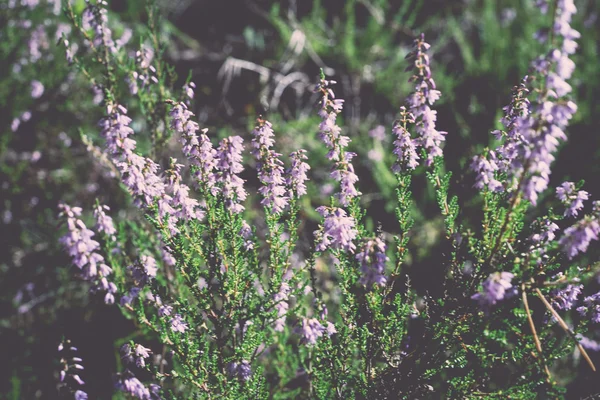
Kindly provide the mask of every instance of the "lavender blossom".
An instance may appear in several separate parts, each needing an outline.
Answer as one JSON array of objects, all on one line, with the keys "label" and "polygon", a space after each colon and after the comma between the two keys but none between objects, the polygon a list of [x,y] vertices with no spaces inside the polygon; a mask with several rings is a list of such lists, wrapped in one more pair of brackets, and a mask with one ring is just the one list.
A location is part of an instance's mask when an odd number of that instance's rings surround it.
[{"label": "lavender blossom", "polygon": [[[60,365],[61,363],[61,370],[59,375],[61,386],[65,386],[72,390],[76,387],[84,385],[85,383],[79,375],[84,368],[82,365],[82,359],[76,356],[77,348],[71,345],[69,339],[59,343],[58,350],[61,356]],[[74,393],[75,399],[87,399],[88,397],[87,393],[81,389],[77,389]]]},{"label": "lavender blossom", "polygon": [[31,83],[31,97],[35,99],[39,98],[43,95],[44,91],[44,86],[40,81],[34,80]]},{"label": "lavender blossom", "polygon": [[502,183],[496,179],[496,173],[499,169],[494,151],[488,151],[487,157],[484,155],[479,155],[474,157],[470,167],[477,175],[474,187],[480,190],[487,188],[491,191],[496,192],[502,191],[504,189]]},{"label": "lavender blossom", "polygon": [[188,326],[188,325],[184,320],[179,314],[175,314],[175,316],[170,319],[171,329],[172,331],[177,332],[183,333],[187,330]]},{"label": "lavender blossom", "polygon": [[58,209],[61,209],[59,216],[66,217],[67,225],[69,232],[59,240],[67,250],[69,254],[73,259],[73,263],[82,271],[82,276],[86,279],[97,283],[96,289],[100,289],[106,292],[105,299],[105,303],[110,304],[114,303],[114,295],[117,291],[116,285],[110,282],[105,278],[112,273],[112,269],[105,263],[104,257],[97,252],[100,246],[98,242],[92,239],[94,232],[86,228],[85,223],[76,217],[81,216],[82,209],[79,207],[72,208],[65,204],[60,204]]},{"label": "lavender blossom", "polygon": [[270,149],[274,144],[274,135],[271,123],[258,117],[256,127],[253,131],[252,147],[253,147],[252,153],[257,161],[258,177],[262,184],[259,191],[263,197],[261,201],[262,205],[271,209],[275,213],[280,213],[287,205],[289,199],[286,195],[283,164],[279,158],[281,155]]},{"label": "lavender blossom", "polygon": [[300,329],[300,332],[302,336],[301,342],[311,346],[315,345],[318,342],[316,341],[326,333],[329,337],[336,332],[335,328],[332,323],[327,322],[325,327],[317,318],[302,318],[302,325]]},{"label": "lavender blossom", "polygon": [[307,193],[307,188],[305,183],[308,179],[307,175],[307,171],[310,170],[310,166],[304,161],[308,158],[306,155],[306,150],[300,149],[299,150],[290,154],[291,162],[291,167],[286,170],[286,183],[290,189],[289,197],[299,197]]},{"label": "lavender blossom", "polygon": [[555,309],[562,310],[568,310],[572,309],[576,302],[578,297],[581,293],[583,289],[583,285],[576,285],[568,284],[565,288],[553,290],[551,294],[552,298],[552,305]]},{"label": "lavender blossom", "polygon": [[600,342],[591,339],[582,335],[577,335],[579,342],[586,350],[599,351],[600,351]]},{"label": "lavender blossom", "polygon": [[565,182],[556,189],[556,196],[567,208],[564,213],[564,216],[575,217],[577,216],[579,212],[583,207],[583,202],[589,199],[589,193],[585,191],[576,191],[574,182]]},{"label": "lavender blossom", "polygon": [[250,379],[252,372],[250,364],[247,360],[243,360],[239,362],[233,362],[228,365],[228,372],[231,377],[235,377],[243,381],[246,381]]},{"label": "lavender blossom", "polygon": [[420,158],[417,153],[417,145],[416,141],[412,139],[410,134],[406,128],[408,123],[414,123],[415,121],[414,117],[411,113],[406,111],[406,109],[403,105],[400,109],[400,120],[395,121],[392,132],[397,138],[394,142],[394,149],[393,153],[398,157],[392,168],[394,172],[399,173],[407,169],[414,170],[418,165],[418,161]]},{"label": "lavender blossom", "polygon": [[346,251],[353,253],[356,247],[352,241],[355,239],[358,233],[355,227],[355,222],[353,218],[347,215],[343,209],[339,208],[330,208],[322,206],[316,210],[324,219],[321,230],[315,232],[318,242],[316,247],[317,251],[324,251],[329,248],[336,250],[340,249]]},{"label": "lavender blossom", "polygon": [[171,119],[171,128],[181,134],[182,151],[195,169],[195,175],[200,186],[208,190],[210,190],[214,185],[215,180],[214,169],[216,165],[216,151],[213,147],[209,139],[206,135],[207,129],[202,130],[202,133],[198,136],[199,127],[197,123],[190,119],[193,115],[184,103],[175,103],[170,113]]},{"label": "lavender blossom", "polygon": [[357,197],[361,194],[355,187],[358,178],[351,163],[352,158],[357,154],[345,152],[345,149],[350,142],[350,138],[341,134],[341,129],[336,123],[337,115],[341,112],[344,100],[340,99],[336,99],[333,91],[330,86],[336,83],[336,81],[321,79],[316,88],[316,91],[321,93],[320,108],[318,115],[323,119],[319,126],[319,137],[329,150],[327,158],[335,162],[331,173],[331,177],[340,182],[340,193],[335,195],[343,206],[349,205],[352,199]]},{"label": "lavender blossom", "polygon": [[284,281],[280,286],[279,291],[274,295],[274,299],[275,305],[274,307],[277,311],[277,318],[274,324],[274,330],[280,332],[284,330],[287,311],[289,310],[289,305],[288,301],[291,288],[288,283]]},{"label": "lavender blossom", "polygon": [[96,223],[95,227],[98,232],[104,232],[108,236],[114,238],[116,231],[112,218],[105,213],[110,210],[109,206],[97,204],[94,208],[94,215],[96,219]]},{"label": "lavender blossom", "polygon": [[380,238],[366,240],[360,252],[356,253],[356,258],[361,265],[361,276],[359,283],[369,288],[374,284],[381,286],[385,285],[387,281],[387,277],[385,275],[385,265],[389,258],[385,255],[386,245]]},{"label": "lavender blossom", "polygon": [[145,366],[145,360],[152,354],[151,350],[139,344],[134,344],[133,348],[128,342],[121,347],[120,351],[122,360],[127,364],[135,364],[137,367],[142,368]]},{"label": "lavender blossom", "polygon": [[424,41],[424,36],[422,33],[414,42],[414,49],[406,57],[414,63],[415,74],[409,80],[415,82],[415,91],[407,99],[408,110],[414,117],[416,121],[416,131],[419,136],[416,140],[417,145],[426,150],[428,157],[425,161],[426,166],[432,165],[434,158],[443,155],[441,145],[447,133],[436,129],[437,112],[430,108],[441,95],[440,91],[436,90],[436,85],[431,75],[431,71],[429,65],[429,58],[426,52],[431,46]]},{"label": "lavender blossom", "polygon": [[600,323],[600,293],[595,294],[584,298],[584,305],[577,308],[577,311],[583,316],[589,318],[592,322],[596,323]]},{"label": "lavender blossom", "polygon": [[168,189],[172,196],[172,200],[171,205],[177,210],[175,216],[180,219],[188,220],[201,219],[204,217],[204,213],[199,209],[199,202],[195,199],[189,196],[189,187],[182,182],[180,171],[183,165],[177,164],[175,159],[171,157],[171,169],[167,172],[169,179],[169,185]]},{"label": "lavender blossom", "polygon": [[511,284],[511,280],[514,278],[514,274],[507,272],[496,272],[491,274],[483,283],[483,292],[474,294],[471,298],[479,302],[480,307],[486,311],[489,311],[491,307],[495,305],[499,302],[516,294],[516,288]]},{"label": "lavender blossom", "polygon": [[242,163],[243,139],[238,136],[233,136],[224,139],[221,141],[215,157],[217,162],[216,167],[217,171],[216,178],[216,182],[220,185],[220,189],[225,201],[225,205],[232,213],[241,213],[245,209],[240,203],[246,199],[247,194],[243,186],[244,182],[238,175],[244,169]]},{"label": "lavender blossom", "polygon": [[160,387],[157,385],[150,385],[150,388],[146,387],[130,370],[125,370],[125,372],[121,374],[117,374],[115,388],[135,398],[142,400],[151,400],[160,399],[159,393]]}]

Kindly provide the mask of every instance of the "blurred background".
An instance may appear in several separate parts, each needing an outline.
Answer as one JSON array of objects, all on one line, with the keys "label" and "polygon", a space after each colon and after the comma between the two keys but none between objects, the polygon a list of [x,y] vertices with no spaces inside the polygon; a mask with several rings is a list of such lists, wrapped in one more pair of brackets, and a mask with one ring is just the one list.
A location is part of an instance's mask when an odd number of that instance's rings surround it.
[{"label": "blurred background", "polygon": [[[237,133],[248,140],[258,114],[272,122],[277,136],[277,151],[284,154],[305,147],[311,156],[310,194],[303,204],[305,244],[316,227],[315,207],[327,201],[333,190],[323,149],[316,136],[319,120],[312,91],[320,70],[339,83],[334,87],[337,97],[346,99],[341,124],[352,139],[350,150],[358,153],[355,164],[370,225],[391,233],[398,232],[393,217],[395,179],[391,172],[392,123],[411,88],[405,59],[415,36],[422,32],[429,43],[433,76],[443,95],[437,104],[438,128],[448,132],[445,148],[447,170],[453,171],[452,190],[460,196],[467,225],[480,219],[474,200],[473,179],[467,168],[471,158],[494,143],[489,131],[498,128],[503,106],[508,103],[512,89],[527,72],[530,61],[546,50],[533,36],[550,22],[531,2],[500,0],[352,0],[342,1],[191,0],[157,1],[163,18],[158,28],[165,47],[164,56],[174,68],[180,88],[189,76],[197,84],[193,109],[202,127],[208,127],[214,138]],[[15,11],[0,5],[0,134],[0,396],[4,399],[57,398],[58,344],[65,335],[79,348],[86,370],[82,373],[90,398],[112,398],[112,376],[119,362],[118,345],[136,336],[134,323],[90,293],[85,283],[73,278],[73,268],[58,243],[61,232],[56,216],[59,200],[90,209],[97,197],[123,216],[135,212],[111,175],[103,167],[82,135],[98,138],[97,122],[103,110],[94,103],[94,90],[76,79],[52,36],[42,48],[48,54],[35,67],[21,63],[24,51],[31,53],[31,36],[51,18],[67,19],[39,10],[25,29],[14,26]],[[599,51],[600,35],[600,0],[581,0],[573,26],[582,33],[572,85],[579,110],[569,128],[569,142],[559,151],[551,178],[552,188],[567,180],[585,180],[584,187],[594,200],[600,198],[600,95]],[[423,276],[413,284],[418,291],[429,287],[443,256],[438,243],[443,236],[443,223],[421,170],[413,188],[420,208],[414,212],[419,230],[412,239],[408,266]],[[580,398],[600,392],[599,380],[578,362],[565,367],[556,379],[568,387],[568,398]],[[148,19],[143,0],[110,1],[111,18],[138,33]],[[174,138],[161,151],[160,157],[181,156]],[[45,89],[41,97],[31,97],[31,80],[41,80]],[[255,170],[248,168],[242,176],[250,187],[257,185]],[[546,209],[553,196],[550,190],[540,201],[540,209]],[[261,227],[256,209],[248,212]],[[600,254],[597,243],[590,256]],[[598,353],[591,356],[600,364]]]}]

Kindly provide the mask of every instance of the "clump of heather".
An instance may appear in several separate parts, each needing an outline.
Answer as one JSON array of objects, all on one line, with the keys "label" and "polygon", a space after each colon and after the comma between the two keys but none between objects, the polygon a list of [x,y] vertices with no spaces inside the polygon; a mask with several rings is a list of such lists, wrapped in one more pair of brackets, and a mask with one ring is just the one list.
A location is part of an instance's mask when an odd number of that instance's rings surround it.
[{"label": "clump of heather", "polygon": [[[399,116],[390,128],[393,140],[387,141],[383,125],[371,131],[379,150],[386,144],[393,157],[371,153],[370,158],[392,178],[388,192],[396,194],[394,221],[375,221],[366,206],[371,199],[358,191],[358,165],[368,165],[352,151],[351,131],[343,124],[344,102],[332,91],[336,82],[321,75],[316,86],[319,125],[314,127],[331,168],[325,174],[335,182],[329,204],[313,204],[307,195],[313,190],[308,173],[316,173],[315,152],[299,149],[284,157],[272,124],[260,115],[251,133],[226,136],[201,128],[193,112],[196,86],[190,80],[174,89],[173,69],[165,64],[159,35],[152,29],[155,14],[150,13],[148,40],[133,48],[125,38],[117,39],[104,2],[90,3],[79,16],[68,6],[76,35],[61,41],[73,51],[67,57],[101,96],[96,96],[104,111],[96,147],[134,208],[119,213],[95,201],[95,231],[86,228],[84,207],[59,206],[68,232],[60,239],[81,275],[103,294],[106,306],[119,307],[121,312],[137,324],[135,341],[119,342],[120,368],[114,379],[115,388],[131,398],[358,398],[442,398],[558,396],[562,390],[553,377],[552,361],[579,352],[592,369],[596,369],[584,348],[595,349],[594,341],[577,334],[600,321],[598,294],[591,294],[587,282],[594,272],[581,266],[588,262],[590,243],[600,235],[600,202],[595,201],[591,213],[582,216],[592,195],[571,182],[563,182],[547,200],[553,207],[543,211],[539,199],[547,195],[552,163],[577,108],[570,95],[578,33],[570,27],[575,8],[571,1],[559,0],[548,15],[547,53],[534,60],[528,74],[515,86],[501,121],[503,129],[492,132],[499,144],[475,156],[469,166],[475,174],[476,199],[459,199],[455,192],[473,179],[458,173],[457,183],[446,168],[442,147],[450,137],[438,127],[438,114],[433,108],[443,91],[432,78],[436,55],[422,33],[416,37],[406,58],[414,89],[400,102]],[[437,207],[428,207],[411,193],[422,169]],[[422,254],[423,236],[434,236],[444,249],[434,257]],[[44,87],[31,82],[31,97],[44,96]],[[511,376],[504,381],[493,376],[500,368]],[[183,152],[182,162],[170,156],[173,149]],[[440,224],[424,221],[437,211]],[[558,324],[539,324],[550,316]],[[417,229],[433,229],[435,233],[418,234]],[[422,270],[431,271],[425,283]],[[23,118],[12,124],[17,131]],[[576,310],[579,318],[566,318]]]}]

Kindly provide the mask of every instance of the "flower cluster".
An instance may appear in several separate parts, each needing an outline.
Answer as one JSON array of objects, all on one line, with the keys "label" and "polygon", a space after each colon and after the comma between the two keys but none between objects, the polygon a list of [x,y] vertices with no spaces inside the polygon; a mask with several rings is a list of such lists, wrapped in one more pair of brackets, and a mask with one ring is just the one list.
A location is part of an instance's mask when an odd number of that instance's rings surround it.
[{"label": "flower cluster", "polygon": [[386,246],[384,242],[381,238],[376,238],[367,240],[362,247],[361,251],[356,254],[356,258],[359,262],[361,266],[361,277],[359,282],[368,288],[375,284],[383,287],[387,283],[387,278],[385,275],[385,263],[390,260],[386,255]]},{"label": "flower cluster", "polygon": [[157,400],[161,399],[160,392],[161,387],[155,384],[150,384],[147,388],[129,369],[124,372],[116,375],[115,388],[135,398],[142,400]]},{"label": "flower cluster", "polygon": [[324,219],[321,230],[314,232],[318,239],[316,247],[317,251],[324,251],[328,248],[347,251],[353,253],[356,247],[353,241],[356,237],[358,233],[355,227],[355,220],[350,216],[348,216],[344,210],[340,208],[332,208],[321,206],[316,210]]},{"label": "flower cluster", "polygon": [[[408,110],[416,122],[416,131],[419,137],[415,139],[416,145],[425,149],[427,156],[425,163],[428,166],[432,165],[434,158],[443,155],[441,145],[447,132],[436,130],[437,112],[430,108],[441,95],[440,91],[437,90],[435,82],[432,77],[427,52],[430,48],[429,44],[425,42],[423,33],[414,40],[414,48],[406,57],[409,61],[413,62],[414,74],[409,80],[415,82],[415,91],[407,99]],[[404,158],[410,160],[409,165],[413,164],[417,161],[410,152]]]},{"label": "flower cluster", "polygon": [[592,240],[598,240],[600,233],[600,201],[595,201],[592,215],[586,216],[571,226],[565,229],[563,236],[559,239],[559,243],[567,255],[571,259],[579,253],[585,253],[587,250],[589,245]]},{"label": "flower cluster", "polygon": [[300,149],[290,154],[291,166],[286,171],[286,183],[290,190],[289,197],[299,197],[307,193],[307,188],[305,182],[308,180],[307,173],[310,167],[306,162],[303,161],[307,159],[306,150]]},{"label": "flower cluster", "polygon": [[108,236],[114,239],[114,235],[116,234],[116,229],[114,226],[113,219],[105,212],[110,210],[109,206],[97,204],[94,208],[94,215],[96,219],[96,223],[95,227],[98,232],[104,232]]},{"label": "flower cluster", "polygon": [[215,155],[216,165],[216,181],[225,200],[226,207],[233,213],[239,213],[243,211],[244,207],[241,203],[246,199],[247,194],[243,186],[245,182],[237,175],[244,170],[242,163],[243,139],[239,136],[233,136],[222,139]]},{"label": "flower cluster", "polygon": [[194,169],[196,180],[199,186],[204,189],[209,190],[213,188],[215,181],[214,169],[216,165],[216,151],[213,147],[206,133],[207,129],[202,130],[202,134],[198,135],[199,127],[197,123],[191,119],[193,115],[184,103],[175,103],[170,111],[171,121],[171,128],[181,134],[182,151],[189,161]]},{"label": "flower cluster", "polygon": [[396,137],[393,153],[398,157],[392,168],[394,172],[399,173],[408,169],[413,170],[418,166],[419,155],[417,153],[417,145],[416,141],[412,139],[411,135],[407,128],[408,124],[415,124],[415,117],[405,109],[407,108],[403,106],[400,109],[400,120],[395,121],[392,132]]},{"label": "flower cluster", "polygon": [[584,205],[583,202],[589,199],[589,193],[585,191],[581,190],[580,191],[576,190],[574,182],[565,182],[556,189],[556,196],[567,208],[564,213],[564,216],[572,217],[576,217]]},{"label": "flower cluster", "polygon": [[324,326],[317,318],[303,318],[302,321],[300,331],[302,337],[301,341],[307,345],[312,346],[316,344],[318,339],[325,334],[329,336],[333,335],[336,331],[335,326],[330,322],[326,321]]},{"label": "flower cluster", "polygon": [[281,154],[277,153],[271,149],[274,144],[274,135],[271,123],[258,117],[256,127],[253,131],[252,148],[253,146],[252,154],[256,158],[257,162],[258,177],[262,184],[259,191],[263,197],[261,204],[271,209],[275,213],[280,213],[286,206],[288,202],[288,197],[286,197],[286,192],[283,163],[279,158]]},{"label": "flower cluster", "polygon": [[114,296],[117,291],[117,286],[113,283],[108,281],[107,277],[112,273],[112,269],[106,264],[103,256],[97,252],[100,246],[98,242],[92,239],[95,233],[87,228],[80,218],[82,210],[80,207],[71,207],[65,204],[59,204],[61,211],[59,216],[66,217],[67,225],[69,232],[64,236],[60,240],[73,260],[74,265],[78,267],[82,272],[83,278],[97,283],[97,287],[105,291],[106,293],[104,300],[106,304],[110,304],[114,303]]},{"label": "flower cluster", "polygon": [[[80,357],[74,356],[78,349],[76,347],[72,346],[70,340],[65,340],[58,345],[58,352],[62,354],[60,359],[61,369],[59,376],[60,382],[66,387],[72,390],[73,386],[77,385],[77,387],[85,385],[85,383],[79,375],[80,371],[84,370],[84,368],[81,364],[82,360]],[[84,391],[80,389],[75,389],[73,395],[75,400],[88,400],[88,394]]]},{"label": "flower cluster", "polygon": [[121,358],[125,364],[130,365],[135,365],[140,368],[145,367],[146,363],[145,359],[149,358],[152,353],[151,350],[139,344],[133,344],[127,343],[122,346],[120,350]]},{"label": "flower cluster", "polygon": [[229,364],[227,369],[230,376],[237,378],[243,381],[249,380],[252,374],[250,363],[246,360],[243,360],[239,362],[232,362]]},{"label": "flower cluster", "polygon": [[319,126],[319,137],[330,151],[327,154],[327,158],[335,162],[331,173],[331,177],[340,183],[340,193],[337,194],[337,198],[343,206],[347,206],[352,199],[360,195],[360,192],[356,189],[355,185],[358,179],[351,161],[356,154],[351,152],[346,152],[345,149],[350,142],[350,137],[341,134],[341,129],[336,123],[337,116],[342,110],[344,100],[340,99],[336,99],[333,91],[330,86],[337,82],[331,80],[320,79],[315,90],[321,94],[320,109],[318,113],[322,120]]},{"label": "flower cluster", "polygon": [[499,302],[516,294],[516,288],[510,283],[514,277],[514,274],[507,272],[494,272],[484,282],[482,286],[483,291],[473,295],[472,298],[478,302],[481,308],[487,311],[488,310]]},{"label": "flower cluster", "polygon": [[585,316],[595,323],[600,323],[600,292],[590,296],[585,297],[583,301],[584,305],[577,308],[577,311],[583,316]]},{"label": "flower cluster", "polygon": [[555,309],[562,310],[569,310],[573,308],[576,302],[578,297],[581,293],[583,289],[583,285],[578,285],[568,284],[565,288],[561,289],[553,290],[551,294],[552,296],[552,305]]}]

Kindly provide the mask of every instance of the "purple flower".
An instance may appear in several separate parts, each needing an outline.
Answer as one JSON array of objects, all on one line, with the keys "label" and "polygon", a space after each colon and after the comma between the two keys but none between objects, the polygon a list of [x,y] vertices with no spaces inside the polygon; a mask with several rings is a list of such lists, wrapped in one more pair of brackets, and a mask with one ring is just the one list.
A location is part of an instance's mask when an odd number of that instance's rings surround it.
[{"label": "purple flower", "polygon": [[600,351],[600,343],[596,341],[582,335],[578,335],[577,337],[579,341],[579,342],[586,350],[599,351]]},{"label": "purple flower", "polygon": [[88,399],[88,395],[86,392],[79,390],[77,390],[74,394],[74,399],[77,400],[86,400]]},{"label": "purple flower", "polygon": [[[61,386],[66,386],[73,390],[74,384],[83,385],[86,383],[78,376],[79,371],[84,370],[84,367],[81,365],[82,359],[75,356],[76,354],[77,348],[70,345],[70,340],[65,340],[59,344],[58,349],[59,353],[61,353],[61,358],[60,362],[61,366],[60,377]],[[87,393],[81,390],[76,390],[75,395],[75,399],[87,399]]]},{"label": "purple flower", "polygon": [[597,218],[586,217],[573,225],[565,229],[563,236],[560,238],[559,243],[570,259],[574,258],[579,253],[585,253],[589,245],[592,240],[598,240],[598,236],[600,233],[600,224]]},{"label": "purple flower", "polygon": [[577,310],[581,315],[589,318],[595,323],[600,323],[600,292],[595,294],[584,298],[584,305],[577,308]]},{"label": "purple flower", "polygon": [[516,294],[516,288],[512,286],[511,281],[515,275],[508,272],[494,272],[484,282],[482,286],[484,291],[474,294],[471,298],[479,302],[480,307],[487,312],[490,308],[499,302]]},{"label": "purple flower", "polygon": [[115,388],[135,398],[142,400],[149,400],[160,399],[158,392],[161,388],[157,385],[152,384],[150,389],[143,384],[130,370],[125,370],[125,372],[121,374],[117,374],[117,379],[115,384]]},{"label": "purple flower", "polygon": [[274,299],[275,305],[274,307],[277,311],[277,318],[274,324],[274,330],[280,332],[284,330],[287,311],[289,310],[289,305],[288,301],[291,288],[288,283],[284,281],[281,285],[279,291],[274,295]]},{"label": "purple flower", "polygon": [[187,330],[188,326],[188,325],[179,314],[175,314],[175,316],[170,320],[171,328],[172,331],[177,332],[183,333]]},{"label": "purple flower", "polygon": [[392,132],[397,138],[394,142],[394,149],[393,153],[398,157],[392,168],[394,172],[399,173],[407,169],[415,169],[418,165],[418,159],[420,158],[417,153],[417,143],[412,139],[410,134],[406,128],[407,123],[415,123],[414,117],[411,113],[406,111],[406,109],[403,105],[400,109],[400,120],[395,121]]},{"label": "purple flower", "polygon": [[311,346],[315,345],[317,342],[317,340],[325,334],[329,336],[336,333],[335,326],[327,321],[325,327],[318,319],[314,318],[302,318],[302,324],[300,330],[302,337],[301,342]]},{"label": "purple flower", "polygon": [[352,241],[355,239],[358,233],[355,227],[355,222],[353,218],[347,215],[343,209],[339,208],[330,208],[322,206],[316,210],[325,219],[320,230],[315,232],[318,242],[316,247],[317,251],[324,251],[329,248],[336,250],[340,249],[346,251],[353,253],[356,248]]},{"label": "purple flower", "polygon": [[368,132],[369,136],[373,138],[378,141],[384,141],[386,137],[385,131],[385,127],[382,125],[378,125],[378,126]]},{"label": "purple flower", "polygon": [[31,97],[35,99],[39,98],[43,95],[44,91],[44,86],[40,81],[34,80],[31,83]]},{"label": "purple flower", "polygon": [[104,232],[107,236],[112,237],[116,234],[116,230],[114,226],[113,219],[105,213],[111,209],[108,206],[99,204],[94,207],[94,215],[96,219],[96,223],[95,227],[98,232]]},{"label": "purple flower", "polygon": [[583,285],[574,285],[570,284],[565,287],[566,288],[553,290],[551,294],[552,296],[552,305],[555,309],[562,310],[570,310],[575,304],[579,295],[583,289]]},{"label": "purple flower", "polygon": [[153,257],[146,255],[142,255],[140,259],[141,263],[142,266],[145,272],[148,277],[155,278],[157,273],[158,268],[157,265],[156,261]]},{"label": "purple flower", "polygon": [[180,171],[183,165],[177,164],[175,159],[171,157],[171,169],[167,172],[169,180],[169,184],[168,189],[172,196],[171,205],[176,209],[175,216],[178,218],[186,220],[201,219],[204,217],[204,213],[199,208],[199,202],[195,199],[189,196],[190,188],[182,182]]},{"label": "purple flower", "polygon": [[152,351],[139,344],[134,344],[133,348],[129,343],[125,343],[120,349],[121,357],[125,363],[130,364],[134,364],[138,367],[143,368],[145,365],[145,359],[149,357],[152,353]]},{"label": "purple flower", "polygon": [[246,381],[250,379],[252,372],[250,364],[247,360],[243,360],[239,362],[231,362],[228,366],[228,372],[231,377],[235,377],[241,380]]},{"label": "purple flower", "polygon": [[287,204],[289,199],[286,194],[283,164],[279,158],[281,155],[270,149],[274,144],[274,135],[271,123],[258,117],[257,122],[258,124],[251,134],[255,137],[252,140],[253,154],[257,161],[258,177],[262,184],[259,190],[263,197],[261,204],[266,207],[271,208],[274,213],[281,213]]},{"label": "purple flower", "polygon": [[429,58],[426,52],[431,46],[424,41],[424,35],[422,34],[414,40],[414,49],[407,55],[407,59],[413,62],[415,73],[409,80],[415,82],[415,91],[407,99],[408,110],[414,117],[416,125],[416,131],[419,136],[415,141],[418,146],[422,147],[426,150],[428,157],[425,163],[429,167],[433,162],[434,158],[442,155],[441,143],[445,140],[446,132],[436,130],[437,111],[432,111],[430,107],[441,95],[440,91],[436,90],[436,85],[431,75],[431,71],[429,65]]},{"label": "purple flower", "polygon": [[243,139],[239,136],[234,136],[223,139],[220,143],[215,157],[217,170],[216,181],[220,186],[221,192],[225,200],[225,205],[232,213],[241,213],[245,209],[240,203],[246,199],[247,194],[243,186],[244,182],[237,174],[243,171],[242,159],[243,143]]},{"label": "purple flower", "polygon": [[356,258],[361,265],[361,277],[358,283],[365,285],[368,289],[374,284],[381,286],[385,285],[387,281],[385,274],[385,265],[389,258],[385,255],[386,245],[380,238],[366,240],[360,252],[356,253]]},{"label": "purple flower", "polygon": [[487,188],[491,191],[498,192],[502,191],[504,189],[502,183],[496,179],[496,173],[499,169],[494,151],[488,151],[487,157],[484,155],[479,155],[474,157],[470,167],[477,175],[474,187],[480,190]]},{"label": "purple flower", "polygon": [[291,162],[291,167],[286,172],[286,183],[290,189],[289,197],[299,197],[307,193],[307,189],[305,183],[308,179],[307,175],[307,171],[310,170],[310,166],[303,161],[308,158],[306,155],[306,150],[300,149],[299,150],[290,154]]},{"label": "purple flower", "polygon": [[556,196],[567,208],[564,213],[564,216],[576,217],[581,209],[584,207],[583,202],[589,199],[589,193],[585,191],[576,191],[574,182],[565,182],[556,189]]},{"label": "purple flower", "polygon": [[350,138],[341,134],[341,129],[336,123],[337,115],[341,112],[344,100],[336,99],[333,91],[330,86],[336,83],[336,81],[321,79],[315,90],[322,95],[320,102],[320,109],[318,113],[322,120],[319,126],[319,137],[329,150],[327,157],[334,162],[331,174],[332,178],[340,182],[340,192],[336,196],[343,206],[349,205],[352,199],[359,196],[361,194],[355,187],[358,178],[351,163],[352,158],[357,154],[344,151],[350,142]]}]

